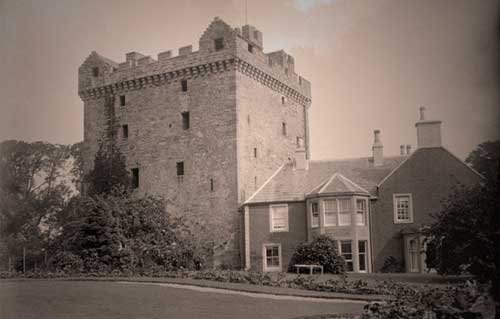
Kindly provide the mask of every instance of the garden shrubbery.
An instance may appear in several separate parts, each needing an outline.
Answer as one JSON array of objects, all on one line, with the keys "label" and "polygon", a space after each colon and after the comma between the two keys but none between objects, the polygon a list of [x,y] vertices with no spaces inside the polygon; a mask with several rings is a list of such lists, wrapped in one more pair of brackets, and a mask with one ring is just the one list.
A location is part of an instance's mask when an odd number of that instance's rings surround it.
[{"label": "garden shrubbery", "polygon": [[293,271],[293,265],[298,264],[316,264],[324,266],[324,273],[341,274],[345,273],[345,260],[338,254],[336,244],[334,239],[324,235],[320,235],[312,241],[299,244],[294,253],[289,264],[289,271]]}]

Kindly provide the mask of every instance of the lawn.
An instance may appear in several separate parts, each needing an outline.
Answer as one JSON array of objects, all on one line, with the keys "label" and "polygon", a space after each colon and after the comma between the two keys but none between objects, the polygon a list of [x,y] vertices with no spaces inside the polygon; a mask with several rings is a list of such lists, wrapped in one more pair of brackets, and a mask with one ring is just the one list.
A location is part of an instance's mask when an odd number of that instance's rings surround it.
[{"label": "lawn", "polygon": [[53,280],[0,280],[0,319],[21,318],[57,319],[62,318],[138,318],[295,318],[336,313],[361,313],[363,303],[330,301],[326,300],[316,301],[305,299],[290,300],[273,298],[253,297],[213,292],[203,292],[167,287],[156,284]]}]

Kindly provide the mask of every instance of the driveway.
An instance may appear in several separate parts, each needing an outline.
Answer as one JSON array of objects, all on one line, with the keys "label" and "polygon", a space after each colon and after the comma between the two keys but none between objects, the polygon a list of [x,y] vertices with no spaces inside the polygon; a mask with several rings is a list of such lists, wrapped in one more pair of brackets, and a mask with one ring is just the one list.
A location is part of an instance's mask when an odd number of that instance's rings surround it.
[{"label": "driveway", "polygon": [[114,282],[91,282],[48,280],[28,280],[26,281],[0,281],[0,318],[48,318],[160,318],[296,318],[323,314],[344,313],[361,313],[363,302],[330,300],[311,298],[288,297],[216,290],[210,288],[184,287],[175,285]]}]

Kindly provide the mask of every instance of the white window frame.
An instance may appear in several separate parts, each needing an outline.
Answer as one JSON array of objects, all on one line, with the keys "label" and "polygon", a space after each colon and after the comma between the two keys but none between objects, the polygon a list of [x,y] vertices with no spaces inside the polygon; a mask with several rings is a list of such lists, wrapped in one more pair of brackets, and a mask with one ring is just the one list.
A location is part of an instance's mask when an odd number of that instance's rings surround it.
[{"label": "white window frame", "polygon": [[[357,241],[358,249],[358,268],[359,272],[364,273],[368,272],[368,241],[366,240],[359,240]],[[360,262],[363,257],[365,264],[365,269],[363,270],[361,270],[360,266]],[[364,242],[365,250],[364,252],[360,252],[359,246],[360,248],[360,242]]]},{"label": "white window frame", "polygon": [[[342,242],[349,242],[351,247],[351,253],[350,251],[351,257],[352,258],[348,260],[346,259],[345,258],[346,264],[346,272],[350,272],[348,273],[354,272],[354,254],[353,245],[353,241],[349,239],[350,240],[339,240],[339,251],[341,256],[342,256],[343,258],[344,254],[342,250]],[[350,271],[347,270],[347,264],[349,261],[352,265],[352,270]]]},{"label": "white window frame", "polygon": [[[356,198],[355,201],[355,206],[356,204],[355,211],[355,222],[356,226],[366,226],[367,222],[368,203],[367,199],[361,198]],[[364,203],[364,211],[359,210],[358,207],[358,201],[363,201]],[[358,213],[361,213],[359,212],[363,212],[363,219],[362,223],[358,223]]]},{"label": "white window frame", "polygon": [[[412,194],[410,193],[394,193],[393,196],[393,207],[394,223],[396,224],[400,224],[413,223],[414,219],[413,212],[413,205]],[[409,201],[408,202],[408,220],[402,220],[398,219],[398,214],[397,199],[401,197],[408,197]]]},{"label": "white window frame", "polygon": [[[320,225],[320,206],[318,202],[311,202],[310,205],[310,210],[311,224],[311,228],[318,228]],[[317,223],[314,223],[314,213],[313,209],[314,205],[316,206],[317,210]]]},{"label": "white window frame", "polygon": [[[279,243],[265,243],[262,248],[263,264],[263,272],[281,271],[282,269],[282,253],[281,244]],[[279,266],[274,266],[268,267],[267,264],[267,253],[265,249],[269,247],[278,247]]]},{"label": "white window frame", "polygon": [[[289,219],[288,204],[275,204],[269,206],[269,218],[270,232],[288,232],[289,230]],[[279,207],[285,207],[286,209],[286,223],[285,228],[281,229],[275,229],[274,226],[274,221],[273,217],[274,209]]]},{"label": "white window frame", "polygon": [[[333,198],[327,198],[322,201],[323,203],[323,214],[324,226],[326,227],[333,226],[337,226],[339,221],[338,218],[339,218],[338,213],[338,203],[337,199]],[[336,222],[334,223],[327,223],[327,219],[326,216],[328,212],[327,213],[326,202],[328,201],[332,201],[335,203],[336,211],[332,213],[335,214]]]},{"label": "white window frame", "polygon": [[[338,219],[337,219],[339,227],[340,226],[351,226],[353,222],[352,219],[352,213],[353,209],[352,204],[352,199],[350,198],[338,198],[337,201],[337,207]],[[347,201],[349,204],[349,209],[346,211],[340,211],[340,201],[342,200]],[[341,223],[341,215],[347,215],[349,218],[349,223]]]}]

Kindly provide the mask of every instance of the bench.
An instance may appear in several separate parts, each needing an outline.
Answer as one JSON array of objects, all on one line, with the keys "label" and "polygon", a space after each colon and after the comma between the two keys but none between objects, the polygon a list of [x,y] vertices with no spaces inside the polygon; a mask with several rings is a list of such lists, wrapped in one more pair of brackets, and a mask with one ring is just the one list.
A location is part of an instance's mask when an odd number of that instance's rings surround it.
[{"label": "bench", "polygon": [[323,275],[323,266],[321,265],[313,265],[299,264],[295,264],[294,266],[296,269],[298,275],[300,273],[300,269],[304,268],[309,269],[309,272],[312,276],[314,268],[315,269],[320,269],[321,275]]}]

